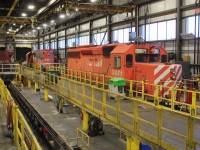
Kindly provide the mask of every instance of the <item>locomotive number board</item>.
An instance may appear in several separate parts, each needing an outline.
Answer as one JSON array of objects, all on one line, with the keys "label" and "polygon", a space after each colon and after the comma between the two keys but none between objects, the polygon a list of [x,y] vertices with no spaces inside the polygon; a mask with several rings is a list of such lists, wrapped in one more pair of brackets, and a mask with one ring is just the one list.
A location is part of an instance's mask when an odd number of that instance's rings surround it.
[{"label": "locomotive number board", "polygon": [[141,54],[142,53],[143,54],[147,53],[147,49],[143,49],[142,48],[138,49],[135,49],[135,53],[138,53],[136,54],[140,53]]}]

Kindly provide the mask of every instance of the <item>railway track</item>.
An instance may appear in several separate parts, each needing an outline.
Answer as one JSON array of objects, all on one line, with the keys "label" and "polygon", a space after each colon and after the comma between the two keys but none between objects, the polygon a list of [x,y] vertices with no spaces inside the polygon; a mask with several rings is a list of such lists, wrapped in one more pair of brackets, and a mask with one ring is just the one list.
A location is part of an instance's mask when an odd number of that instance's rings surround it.
[{"label": "railway track", "polygon": [[33,126],[38,132],[39,134],[42,138],[47,143],[48,147],[52,150],[73,150],[73,148],[68,145],[58,134],[43,118],[31,105],[27,100],[14,85],[10,82],[8,88],[9,89],[11,94],[15,101],[23,111],[26,116],[29,120]]}]

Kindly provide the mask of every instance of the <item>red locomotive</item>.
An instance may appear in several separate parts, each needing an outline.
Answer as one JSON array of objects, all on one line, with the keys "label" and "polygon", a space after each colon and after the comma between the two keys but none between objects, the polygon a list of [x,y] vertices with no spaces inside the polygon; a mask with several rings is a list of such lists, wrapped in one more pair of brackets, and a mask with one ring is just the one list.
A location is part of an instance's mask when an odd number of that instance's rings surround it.
[{"label": "red locomotive", "polygon": [[5,63],[9,64],[7,63],[13,63],[14,61],[13,57],[14,53],[15,52],[9,51],[0,51],[0,63],[3,64],[7,64]]},{"label": "red locomotive", "polygon": [[54,55],[53,50],[36,50],[31,52],[30,52],[26,54],[26,59],[28,63],[36,63],[40,64],[47,63],[54,63]]},{"label": "red locomotive", "polygon": [[[14,61],[14,56],[13,58],[14,52],[10,51],[0,51],[0,67],[2,71],[9,71],[11,67],[10,65],[4,65],[7,64],[12,64]],[[0,79],[1,78],[5,81],[9,81],[14,79],[15,77],[16,76],[11,74],[9,75],[0,75]]]},{"label": "red locomotive", "polygon": [[[67,50],[68,56],[68,69],[71,69],[95,73],[107,75],[107,76],[120,77],[128,80],[143,81],[147,82],[151,84],[157,84],[166,86],[171,87],[175,87],[176,84],[181,81],[182,77],[182,66],[177,64],[172,64],[168,63],[168,53],[160,46],[155,46],[148,44],[108,44],[110,45],[94,46],[89,46],[72,48]],[[154,94],[155,89],[148,85],[145,87],[145,91],[150,94]],[[162,96],[166,96],[169,95],[169,89],[162,90]]]},{"label": "red locomotive", "polygon": [[36,50],[31,52],[30,52],[26,54],[26,56],[27,66],[31,66],[31,64],[43,64],[54,63],[54,54],[53,50]]}]

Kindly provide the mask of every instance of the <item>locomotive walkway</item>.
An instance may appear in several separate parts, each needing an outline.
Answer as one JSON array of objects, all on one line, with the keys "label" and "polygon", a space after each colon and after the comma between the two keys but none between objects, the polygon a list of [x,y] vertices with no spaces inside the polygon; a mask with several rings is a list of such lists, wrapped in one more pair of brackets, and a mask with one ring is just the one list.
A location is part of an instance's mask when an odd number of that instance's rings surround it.
[{"label": "locomotive walkway", "polygon": [[[78,81],[77,78],[73,78],[57,76],[55,74],[51,74],[45,73],[39,70],[35,70],[28,68],[24,68],[22,75],[28,79],[28,85],[30,88],[31,82],[35,82],[35,86],[36,90],[39,86],[44,86],[44,99],[48,101],[48,90],[52,91],[63,98],[82,109],[85,115],[89,113],[95,116],[99,117],[106,122],[107,122],[126,134],[127,138],[127,149],[131,149],[131,145],[134,146],[138,144],[138,140],[151,146],[155,149],[163,148],[166,149],[200,149],[200,135],[198,134],[200,131],[200,122],[199,103],[194,102],[194,98],[196,97],[196,93],[193,93],[193,100],[192,104],[188,104],[189,112],[183,112],[179,110],[175,110],[172,106],[171,108],[152,103],[144,100],[140,97],[121,97],[120,95],[116,95],[117,98],[116,101],[107,97],[109,91],[103,88],[90,84]],[[83,124],[83,128],[87,129],[87,126]],[[176,103],[171,100],[172,105]]]}]

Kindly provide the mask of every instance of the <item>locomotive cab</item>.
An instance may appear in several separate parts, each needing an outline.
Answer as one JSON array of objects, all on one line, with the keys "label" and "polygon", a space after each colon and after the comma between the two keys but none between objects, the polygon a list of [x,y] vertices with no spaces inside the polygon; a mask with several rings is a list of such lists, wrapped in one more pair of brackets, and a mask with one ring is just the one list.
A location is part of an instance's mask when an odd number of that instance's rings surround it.
[{"label": "locomotive cab", "polygon": [[125,45],[120,45],[115,48],[111,53],[111,64],[110,75],[112,76],[124,78],[130,80],[140,81],[139,82],[135,84],[133,88],[137,88],[138,91],[141,91],[142,86],[141,85],[141,81],[148,82],[149,84],[149,85],[145,85],[145,92],[153,95],[155,91],[155,88],[150,87],[150,84],[156,84],[160,85],[169,86],[169,88],[164,90],[164,89],[160,92],[160,96],[166,96],[170,94],[169,89],[174,87],[180,82],[181,78],[182,66],[177,64],[171,64],[167,63],[168,55],[166,51],[161,47],[160,46],[158,47],[150,45],[141,44],[141,45],[131,45],[123,44]]}]

